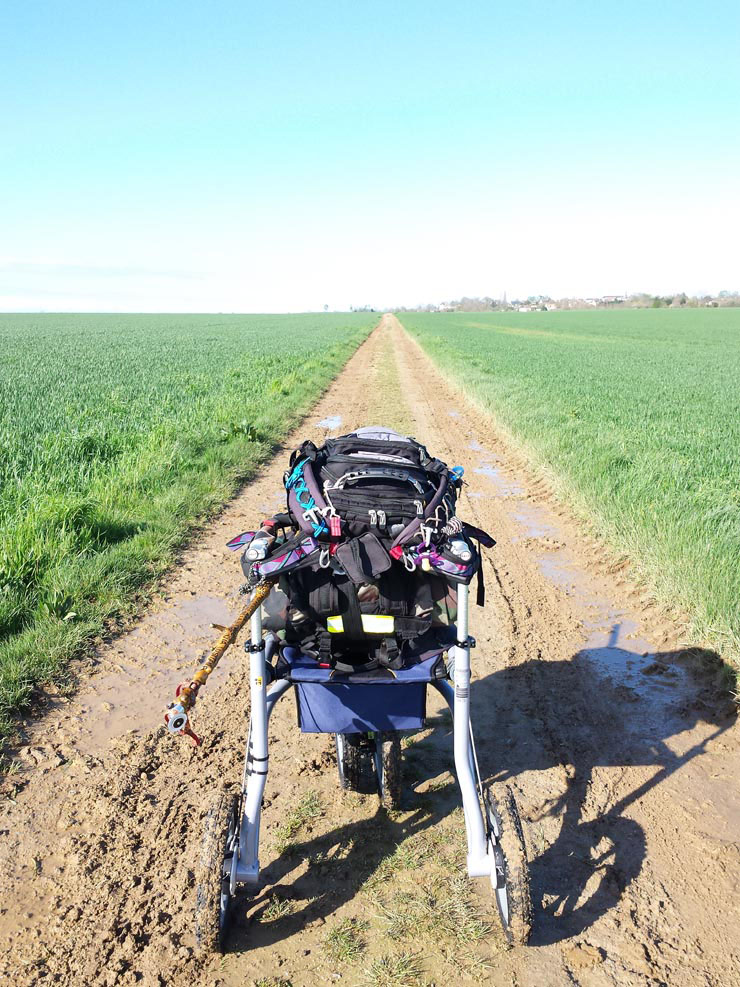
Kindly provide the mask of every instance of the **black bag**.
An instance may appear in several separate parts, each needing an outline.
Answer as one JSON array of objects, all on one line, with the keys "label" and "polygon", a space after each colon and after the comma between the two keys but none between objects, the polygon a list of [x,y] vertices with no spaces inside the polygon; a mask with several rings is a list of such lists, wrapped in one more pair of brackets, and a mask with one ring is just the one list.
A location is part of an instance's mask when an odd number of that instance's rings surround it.
[{"label": "black bag", "polygon": [[435,516],[448,518],[453,516],[459,483],[443,463],[431,457],[422,445],[387,429],[367,428],[329,441],[319,448],[307,441],[293,453],[285,480],[288,497],[288,509],[297,527],[320,538],[324,534],[338,538],[331,530],[331,518],[337,518],[343,536],[354,537],[372,529],[391,548],[407,541],[422,523]]},{"label": "black bag", "polygon": [[[493,539],[455,516],[457,495],[462,483],[462,468],[449,469],[443,462],[430,456],[424,446],[387,428],[367,428],[326,442],[321,448],[307,440],[292,454],[285,480],[288,513],[266,521],[253,544],[261,537],[270,548],[262,560],[242,560],[251,582],[277,577],[288,600],[284,639],[337,669],[384,667],[397,668],[430,636],[443,600],[448,613],[452,585],[470,582],[481,562],[472,542],[493,545]],[[288,535],[274,537],[280,528]]]}]

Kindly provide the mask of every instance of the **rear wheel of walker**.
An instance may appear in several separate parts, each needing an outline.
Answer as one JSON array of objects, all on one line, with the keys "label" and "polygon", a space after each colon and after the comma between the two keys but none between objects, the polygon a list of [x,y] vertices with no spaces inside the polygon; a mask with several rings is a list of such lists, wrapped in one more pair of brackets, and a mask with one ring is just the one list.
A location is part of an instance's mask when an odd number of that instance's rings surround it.
[{"label": "rear wheel of walker", "polygon": [[338,767],[340,782],[343,789],[363,794],[370,794],[378,792],[378,781],[375,758],[376,743],[373,737],[367,733],[359,734],[335,734]]},{"label": "rear wheel of walker", "polygon": [[498,795],[498,800],[489,792],[486,796],[486,807],[489,825],[492,832],[491,847],[496,863],[495,871],[491,876],[492,887],[502,926],[508,942],[512,945],[524,945],[528,941],[532,926],[532,913],[527,856],[520,817],[512,791],[507,785]]},{"label": "rear wheel of walker", "polygon": [[238,838],[238,796],[224,789],[214,796],[207,814],[200,856],[196,872],[195,935],[197,948],[202,954],[223,953],[228,930],[232,898],[230,892],[231,866]]},{"label": "rear wheel of walker", "polygon": [[376,765],[378,769],[378,784],[381,802],[386,809],[396,810],[400,808],[402,792],[402,774],[401,735],[398,730],[376,733]]}]

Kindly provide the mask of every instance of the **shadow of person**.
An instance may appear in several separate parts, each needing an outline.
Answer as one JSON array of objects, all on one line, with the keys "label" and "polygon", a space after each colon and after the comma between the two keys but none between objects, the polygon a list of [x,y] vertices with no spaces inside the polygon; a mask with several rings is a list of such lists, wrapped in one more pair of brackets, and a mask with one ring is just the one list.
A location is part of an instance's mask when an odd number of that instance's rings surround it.
[{"label": "shadow of person", "polygon": [[[624,813],[675,772],[702,753],[734,720],[734,707],[720,697],[713,705],[690,672],[712,675],[722,663],[716,653],[694,649],[643,655],[617,646],[620,627],[616,624],[605,647],[580,651],[569,661],[534,660],[503,668],[473,683],[473,717],[482,776],[490,784],[517,781],[530,852],[530,880],[536,912],[532,945],[547,945],[581,933],[618,902],[626,887],[639,875],[646,854],[646,836],[639,823]],[[643,782],[618,797],[626,769],[637,767]],[[692,745],[685,747],[689,730],[703,724]],[[595,768],[623,769],[608,772],[595,781]]]}]

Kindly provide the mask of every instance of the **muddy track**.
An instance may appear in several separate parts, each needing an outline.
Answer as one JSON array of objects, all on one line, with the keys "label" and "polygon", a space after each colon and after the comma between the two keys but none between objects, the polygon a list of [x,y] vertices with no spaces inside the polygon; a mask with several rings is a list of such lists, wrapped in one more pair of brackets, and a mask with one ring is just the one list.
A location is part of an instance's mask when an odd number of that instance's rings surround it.
[{"label": "muddy track", "polygon": [[[394,319],[387,315],[281,452],[187,551],[153,607],[131,631],[102,646],[75,697],[49,696],[45,715],[28,727],[16,774],[6,779],[0,822],[0,983],[14,984],[249,984],[264,977],[308,987],[334,982],[361,983],[377,957],[409,951],[424,973],[408,982],[539,985],[722,985],[739,984],[737,879],[740,871],[740,749],[729,704],[716,693],[717,658],[700,648],[688,650],[675,619],[657,609],[549,495],[545,482],[436,369]],[[499,544],[486,560],[487,606],[473,611],[474,661],[473,713],[483,774],[515,788],[531,861],[535,930],[531,946],[507,950],[497,933],[471,924],[465,938],[448,934],[441,916],[456,884],[461,821],[452,780],[449,724],[431,699],[425,740],[406,749],[410,769],[405,810],[390,819],[378,811],[377,799],[339,794],[328,738],[298,734],[292,700],[284,700],[275,713],[262,842],[266,884],[255,901],[243,899],[226,958],[204,962],[193,954],[192,879],[209,792],[224,781],[239,782],[249,691],[239,648],[213,676],[196,709],[196,726],[206,739],[200,751],[173,740],[157,725],[171,690],[211,641],[210,621],[221,622],[238,607],[239,565],[223,544],[277,506],[287,449],[307,435],[317,440],[371,422],[407,429],[447,462],[464,465],[468,482],[459,513],[495,534]],[[299,831],[292,852],[276,854],[280,824],[309,790],[320,795],[323,812]],[[365,952],[355,961],[333,955],[326,938],[343,918],[363,923]],[[476,889],[472,900],[480,915],[494,919],[491,897]],[[419,887],[433,904],[421,915]]]}]

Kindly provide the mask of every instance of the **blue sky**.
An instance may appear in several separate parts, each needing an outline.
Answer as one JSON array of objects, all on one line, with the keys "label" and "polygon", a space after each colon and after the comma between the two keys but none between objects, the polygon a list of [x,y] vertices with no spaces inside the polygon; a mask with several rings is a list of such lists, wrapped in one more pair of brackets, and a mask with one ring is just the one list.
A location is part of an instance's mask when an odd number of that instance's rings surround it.
[{"label": "blue sky", "polygon": [[7,0],[3,7],[0,70],[0,308],[5,310],[272,311],[441,301],[462,295],[586,294],[739,288],[737,233],[740,214],[740,8],[735,3],[517,3],[321,3],[129,2],[117,4]]}]

